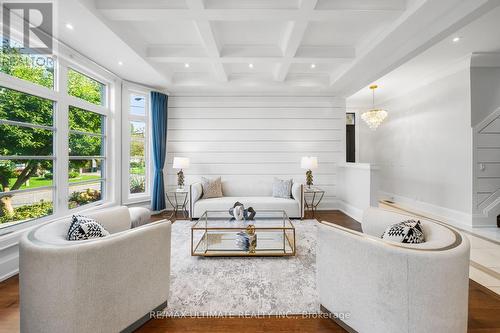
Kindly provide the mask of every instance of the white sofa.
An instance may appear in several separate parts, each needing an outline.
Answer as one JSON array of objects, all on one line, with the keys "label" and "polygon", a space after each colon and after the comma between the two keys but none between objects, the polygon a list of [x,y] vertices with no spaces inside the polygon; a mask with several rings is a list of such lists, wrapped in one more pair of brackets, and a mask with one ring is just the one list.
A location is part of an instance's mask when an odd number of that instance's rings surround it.
[{"label": "white sofa", "polygon": [[421,244],[403,244],[384,241],[380,237],[387,226],[412,217],[376,208],[370,208],[364,212],[362,223],[364,234],[326,222],[319,223],[318,234],[317,263],[317,278],[321,305],[325,311],[342,318],[342,324],[358,332],[428,332],[455,333],[467,331],[468,304],[468,281],[470,245],[468,239],[457,231],[443,224],[418,218],[422,223],[426,242]]},{"label": "white sofa", "polygon": [[116,207],[93,212],[85,215],[95,218],[110,232],[109,236],[92,240],[74,241],[65,240],[71,221],[70,217],[43,225],[25,234],[20,243],[20,327],[22,332],[53,333],[106,332],[133,331],[149,319],[149,311],[165,309],[169,291],[170,277],[170,245],[171,223],[165,220],[151,223],[131,229],[130,213],[128,207]]},{"label": "white sofa", "polygon": [[190,215],[191,219],[196,219],[201,217],[205,211],[210,210],[223,211],[233,207],[234,203],[238,201],[242,203],[246,208],[253,207],[257,212],[257,217],[259,214],[259,210],[284,210],[290,218],[303,218],[304,214],[304,193],[303,185],[298,183],[293,183],[292,190],[292,198],[288,199],[280,198],[276,198],[272,196],[272,182],[258,182],[250,183],[242,180],[241,182],[232,182],[222,181],[222,191],[224,197],[204,199],[202,198],[203,192],[201,183],[195,183],[190,186]]}]

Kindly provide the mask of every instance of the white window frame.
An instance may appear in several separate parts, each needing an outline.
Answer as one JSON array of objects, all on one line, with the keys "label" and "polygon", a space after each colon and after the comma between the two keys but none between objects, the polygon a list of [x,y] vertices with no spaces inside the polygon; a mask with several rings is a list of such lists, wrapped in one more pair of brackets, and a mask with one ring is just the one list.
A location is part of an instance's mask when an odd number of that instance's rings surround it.
[{"label": "white window frame", "polygon": [[[151,144],[151,110],[150,95],[151,89],[132,83],[124,82],[122,86],[122,200],[124,204],[144,203],[151,200],[152,178],[152,169],[153,165],[152,161]],[[144,193],[131,194],[129,181],[130,177],[130,147],[131,139],[129,122],[136,120],[145,122],[145,149],[146,189]],[[130,115],[130,96],[134,94],[145,96],[145,117]]]},{"label": "white window frame", "polygon": [[[53,168],[53,214],[24,222],[14,222],[0,229],[0,235],[27,228],[74,213],[90,210],[98,206],[102,207],[111,206],[119,202],[120,183],[110,181],[114,179],[120,179],[120,172],[117,166],[120,158],[119,140],[105,139],[104,143],[103,174],[102,178],[103,182],[101,200],[78,207],[70,210],[68,206],[69,192],[69,180],[68,176],[69,160],[68,148],[69,144],[69,129],[68,114],[70,105],[104,115],[104,135],[108,138],[118,138],[120,117],[119,111],[121,104],[120,79],[86,58],[61,44],[59,48],[60,54],[51,56],[54,60],[54,89],[44,87],[28,81],[0,72],[0,86],[54,101],[55,103],[53,123],[54,129]],[[98,81],[106,86],[105,105],[101,106],[67,94],[68,67]],[[35,191],[40,189],[31,189]]]}]

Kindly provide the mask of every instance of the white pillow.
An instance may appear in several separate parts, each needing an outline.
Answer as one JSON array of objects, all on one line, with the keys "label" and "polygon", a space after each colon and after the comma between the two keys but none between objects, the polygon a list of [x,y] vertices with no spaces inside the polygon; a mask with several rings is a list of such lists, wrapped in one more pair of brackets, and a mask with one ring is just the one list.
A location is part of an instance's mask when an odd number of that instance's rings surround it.
[{"label": "white pillow", "polygon": [[277,178],[274,178],[273,189],[273,197],[290,199],[291,197],[291,192],[293,181],[293,179],[286,180],[282,180]]}]

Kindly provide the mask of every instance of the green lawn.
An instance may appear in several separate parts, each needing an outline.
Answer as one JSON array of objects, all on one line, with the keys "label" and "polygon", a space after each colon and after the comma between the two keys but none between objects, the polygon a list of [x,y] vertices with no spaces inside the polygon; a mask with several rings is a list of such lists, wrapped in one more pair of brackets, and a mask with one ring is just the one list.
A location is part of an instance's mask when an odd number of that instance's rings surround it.
[{"label": "green lawn", "polygon": [[[24,185],[19,189],[31,189],[46,186],[51,186],[53,181],[54,180],[47,179],[40,177],[34,177],[29,180],[29,186]],[[79,175],[81,176],[74,178],[72,178],[68,181],[71,183],[83,181],[93,180],[100,179],[100,175]],[[10,186],[11,186],[15,183],[16,179],[17,178],[11,178],[10,181]]]}]

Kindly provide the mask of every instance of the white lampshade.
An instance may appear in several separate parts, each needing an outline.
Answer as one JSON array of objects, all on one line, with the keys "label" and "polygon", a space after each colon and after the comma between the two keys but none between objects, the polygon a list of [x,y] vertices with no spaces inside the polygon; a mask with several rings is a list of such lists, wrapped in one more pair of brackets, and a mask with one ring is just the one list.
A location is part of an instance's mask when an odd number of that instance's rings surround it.
[{"label": "white lampshade", "polygon": [[302,157],[301,162],[301,168],[306,169],[316,169],[318,166],[318,162],[317,157],[313,157],[305,156],[307,157]]},{"label": "white lampshade", "polygon": [[174,157],[173,164],[173,168],[176,169],[184,169],[189,168],[190,164],[190,162],[189,158],[179,157]]}]

